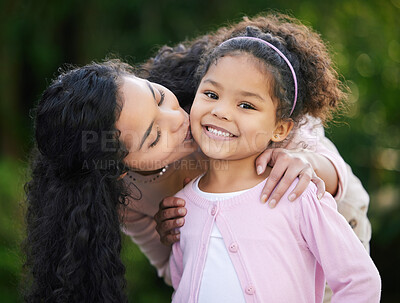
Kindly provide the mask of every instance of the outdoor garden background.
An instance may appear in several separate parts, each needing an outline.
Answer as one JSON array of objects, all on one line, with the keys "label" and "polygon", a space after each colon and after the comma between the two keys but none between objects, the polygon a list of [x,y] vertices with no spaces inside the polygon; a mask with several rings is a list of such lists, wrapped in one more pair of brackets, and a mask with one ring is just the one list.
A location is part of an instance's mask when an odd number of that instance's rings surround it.
[{"label": "outdoor garden background", "polygon": [[[383,284],[382,302],[400,302],[400,97],[400,0],[336,0],[330,1],[308,0],[252,0],[167,0],[163,1],[139,0],[119,0],[109,1],[81,0],[43,1],[0,0],[0,130],[1,134],[0,163],[0,302],[22,302],[19,292],[23,260],[20,245],[24,237],[24,185],[29,152],[32,146],[32,122],[29,113],[44,89],[63,63],[82,65],[114,53],[131,64],[140,63],[152,55],[157,48],[165,43],[171,45],[207,32],[227,23],[240,20],[244,15],[253,16],[263,11],[273,10],[293,15],[318,31],[329,46],[339,70],[351,89],[350,106],[348,112],[327,129],[327,135],[336,145],[344,158],[351,166],[371,196],[369,215],[372,225],[371,255],[381,273]],[[123,259],[126,266],[127,290],[130,302],[169,302],[171,289],[166,286],[130,239],[124,237]]]}]

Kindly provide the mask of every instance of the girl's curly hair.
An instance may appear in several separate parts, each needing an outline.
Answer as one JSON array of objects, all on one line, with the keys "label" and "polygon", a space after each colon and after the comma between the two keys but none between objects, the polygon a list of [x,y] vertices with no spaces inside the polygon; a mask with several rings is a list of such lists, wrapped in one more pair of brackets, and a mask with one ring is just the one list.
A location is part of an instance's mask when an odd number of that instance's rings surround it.
[{"label": "girl's curly hair", "polygon": [[126,282],[124,278],[125,268],[120,259],[121,243],[119,209],[125,202],[125,189],[119,176],[126,171],[123,160],[128,153],[119,139],[119,131],[114,127],[123,104],[118,92],[122,76],[131,72],[129,66],[115,60],[99,64],[95,63],[64,72],[44,91],[35,111],[35,145],[31,167],[31,179],[25,186],[27,197],[27,237],[25,241],[26,259],[25,266],[28,270],[28,283],[25,298],[25,302],[126,302],[124,290]]},{"label": "girl's curly hair", "polygon": [[260,32],[264,38],[270,36],[272,41],[277,41],[286,54],[296,58],[300,77],[299,81],[303,89],[302,94],[303,100],[301,110],[296,112],[299,117],[307,114],[319,118],[324,122],[330,120],[334,112],[339,109],[347,97],[347,89],[341,82],[333,64],[326,46],[319,35],[310,28],[304,25],[294,18],[283,14],[271,13],[264,15],[260,15],[253,18],[244,17],[242,21],[236,24],[228,25],[201,37],[185,42],[174,47],[163,46],[155,56],[142,65],[141,75],[151,81],[163,84],[176,94],[182,107],[189,108],[194,99],[198,80],[194,76],[203,55],[230,38],[248,35],[248,27]]}]

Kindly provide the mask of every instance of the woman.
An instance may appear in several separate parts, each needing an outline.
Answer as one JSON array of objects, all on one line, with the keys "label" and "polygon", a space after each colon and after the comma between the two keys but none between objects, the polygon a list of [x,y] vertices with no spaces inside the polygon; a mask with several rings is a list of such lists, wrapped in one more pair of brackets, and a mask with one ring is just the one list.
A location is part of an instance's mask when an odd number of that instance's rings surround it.
[{"label": "woman", "polygon": [[[26,301],[33,302],[43,300],[72,302],[79,301],[126,301],[123,291],[125,284],[123,276],[124,268],[119,258],[120,247],[119,214],[123,216],[124,229],[141,248],[159,272],[168,280],[168,270],[167,261],[170,249],[159,242],[153,218],[158,209],[159,201],[179,190],[185,177],[191,178],[199,173],[207,163],[196,151],[197,147],[190,137],[187,113],[180,108],[174,92],[187,110],[195,90],[193,76],[200,56],[203,52],[250,22],[259,22],[272,25],[278,20],[262,18],[257,21],[245,20],[236,26],[225,28],[214,34],[197,39],[186,46],[173,49],[163,48],[157,56],[145,64],[138,74],[147,80],[135,77],[129,67],[116,61],[100,64],[93,64],[61,74],[44,93],[38,105],[35,124],[37,153],[32,163],[32,180],[26,185],[28,206],[27,221],[27,264],[33,277],[33,282],[26,297]],[[312,178],[319,181],[311,167],[318,172],[328,185],[333,179],[332,194],[344,192],[344,180],[338,180],[338,175],[343,177],[346,170],[344,163],[335,151],[320,145],[321,134],[315,135],[309,123],[299,133],[300,142],[311,142],[306,137],[311,134],[315,140],[316,154],[309,151],[293,153],[282,150],[267,151],[256,161],[263,171],[268,162],[275,167],[272,181],[265,189],[268,194],[280,178],[284,176],[271,199],[277,201],[295,177],[300,174],[301,182],[295,192],[298,196]],[[162,234],[170,235],[170,228],[176,226],[175,220],[166,220]],[[183,209],[179,208],[163,218],[169,219]],[[129,204],[124,212],[123,204]],[[328,177],[323,176],[328,171]]]}]

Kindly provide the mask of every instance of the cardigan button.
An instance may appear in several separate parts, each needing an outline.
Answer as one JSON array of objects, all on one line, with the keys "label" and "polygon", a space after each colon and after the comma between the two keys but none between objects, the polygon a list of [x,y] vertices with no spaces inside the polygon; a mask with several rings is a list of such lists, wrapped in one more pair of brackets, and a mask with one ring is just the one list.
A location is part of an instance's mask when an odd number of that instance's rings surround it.
[{"label": "cardigan button", "polygon": [[215,215],[217,211],[217,207],[215,206],[213,206],[211,210],[211,215],[214,216],[215,216]]},{"label": "cardigan button", "polygon": [[255,290],[253,286],[252,285],[248,285],[250,286],[247,286],[245,290],[246,294],[251,295],[253,295],[255,292]]},{"label": "cardigan button", "polygon": [[233,253],[236,253],[238,250],[238,244],[236,243],[231,243],[229,247],[229,251]]}]

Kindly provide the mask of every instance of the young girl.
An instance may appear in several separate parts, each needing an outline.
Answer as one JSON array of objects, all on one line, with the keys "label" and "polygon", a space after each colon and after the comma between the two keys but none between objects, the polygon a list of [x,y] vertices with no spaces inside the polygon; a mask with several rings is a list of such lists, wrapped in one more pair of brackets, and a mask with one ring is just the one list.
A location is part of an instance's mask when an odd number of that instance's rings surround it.
[{"label": "young girl", "polygon": [[[318,201],[315,185],[311,184],[295,203],[289,203],[288,195],[298,182],[293,183],[273,212],[260,203],[259,196],[270,172],[269,168],[260,176],[250,168],[259,154],[268,147],[279,145],[290,137],[292,128],[309,114],[324,120],[331,116],[331,110],[339,105],[339,101],[330,99],[329,91],[314,86],[319,71],[307,70],[313,63],[309,57],[302,56],[301,48],[315,47],[307,38],[292,36],[293,40],[304,44],[296,50],[290,49],[283,40],[249,26],[245,34],[225,41],[205,56],[198,70],[199,84],[191,112],[191,129],[193,136],[206,156],[211,159],[207,172],[193,180],[175,196],[185,200],[188,211],[185,224],[180,230],[181,236],[180,242],[174,244],[170,262],[172,282],[174,287],[173,302],[322,302],[325,278],[333,292],[332,302],[380,302],[380,281],[379,274],[372,261],[344,218],[337,212],[335,200],[328,194]],[[329,89],[338,85],[336,80],[323,87]],[[319,60],[329,60],[321,56]]]}]

